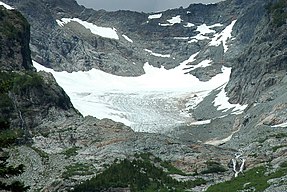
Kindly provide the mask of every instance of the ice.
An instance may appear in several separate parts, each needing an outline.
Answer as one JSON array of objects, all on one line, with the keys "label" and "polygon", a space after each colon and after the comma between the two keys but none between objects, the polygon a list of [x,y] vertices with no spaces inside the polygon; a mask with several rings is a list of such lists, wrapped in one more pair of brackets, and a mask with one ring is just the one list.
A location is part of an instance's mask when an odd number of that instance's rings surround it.
[{"label": "ice", "polygon": [[[112,75],[96,69],[84,72],[83,71],[70,73],[64,72],[57,72],[51,69],[46,68],[35,62],[32,64],[39,70],[43,70],[52,73],[60,86],[64,87],[63,88],[70,97],[73,104],[84,116],[91,115],[100,118],[109,118],[126,124],[132,127],[135,131],[154,132],[159,132],[168,131],[168,129],[178,125],[194,121],[184,111],[197,105],[212,90],[224,84],[229,80],[230,70],[226,70],[223,66],[223,73],[217,75],[207,82],[202,82],[192,75],[188,74],[184,74],[187,64],[195,60],[197,52],[188,59],[184,61],[176,68],[169,70],[163,68],[157,68],[153,67],[147,63],[144,66],[145,74],[138,77],[124,77]],[[193,96],[193,99],[188,98]]]},{"label": "ice", "polygon": [[216,33],[212,39],[212,41],[208,44],[211,46],[218,46],[222,43],[224,48],[224,52],[226,52],[228,50],[227,41],[229,39],[233,36],[231,35],[233,27],[234,26],[237,20],[233,20],[235,21],[232,21],[230,25],[227,26],[221,33],[217,34]]},{"label": "ice", "polygon": [[105,38],[115,39],[119,39],[115,28],[104,27],[100,27],[92,23],[86,22],[88,21],[83,21],[77,18],[72,18],[74,19],[68,18],[63,18],[60,20],[56,20],[57,24],[61,27],[62,27],[66,24],[72,22],[76,22],[80,24],[85,27],[85,28],[90,30],[92,34],[98,35]]},{"label": "ice", "polygon": [[168,58],[172,56],[169,54],[164,54],[154,53],[153,51],[146,49],[144,49],[144,50],[154,56],[159,57]]},{"label": "ice", "polygon": [[[191,65],[195,60],[200,51],[191,55],[188,59],[181,62],[177,68],[167,70],[163,67],[157,68],[145,63],[144,68],[145,74],[137,77],[125,77],[117,76],[95,69],[83,72],[84,71],[70,73],[64,72],[57,72],[51,69],[46,68],[33,61],[34,66],[39,70],[43,70],[52,73],[60,86],[62,86],[71,99],[74,106],[85,116],[90,115],[99,118],[109,118],[123,123],[130,126],[134,131],[153,132],[163,132],[177,125],[186,124],[195,125],[208,124],[212,121],[208,120],[194,122],[188,111],[197,107],[211,91],[216,89],[220,91],[214,100],[213,104],[220,111],[226,111],[231,110],[231,114],[241,114],[248,105],[229,104],[225,89],[230,77],[231,69],[222,65],[221,73],[213,77],[208,82],[203,82],[186,71],[192,69],[208,67],[212,62],[212,60],[207,59],[194,66]],[[226,42],[231,36],[232,28],[236,21],[233,21],[230,25],[225,28],[221,33],[215,34],[212,39],[204,35],[215,33],[214,27],[223,26],[220,24],[209,25],[204,24],[197,27],[199,34],[193,37],[174,37],[174,39],[188,40],[188,43],[206,39],[210,41],[210,46],[218,46],[222,41],[226,52],[227,49]],[[64,18],[56,21],[60,27],[72,21],[78,22],[96,34],[109,38],[118,39],[116,29],[99,27],[95,25],[75,18],[71,19]],[[144,50],[151,55],[159,57],[170,58],[171,54],[165,54],[155,53],[148,49]],[[179,15],[169,20],[167,25],[169,26],[182,21]],[[232,137],[228,137],[217,141],[213,141],[213,143],[224,142]],[[122,35],[127,41],[132,42],[126,35]],[[155,18],[156,16],[150,17]]]},{"label": "ice", "polygon": [[2,5],[3,6],[7,9],[9,10],[13,10],[14,8],[9,5],[6,4],[0,1],[0,7]]},{"label": "ice", "polygon": [[131,43],[133,43],[133,40],[131,39],[127,36],[123,34],[122,36],[128,41]]},{"label": "ice", "polygon": [[148,19],[151,19],[149,20],[154,19],[158,19],[162,17],[162,13],[158,13],[158,14],[149,15]]}]

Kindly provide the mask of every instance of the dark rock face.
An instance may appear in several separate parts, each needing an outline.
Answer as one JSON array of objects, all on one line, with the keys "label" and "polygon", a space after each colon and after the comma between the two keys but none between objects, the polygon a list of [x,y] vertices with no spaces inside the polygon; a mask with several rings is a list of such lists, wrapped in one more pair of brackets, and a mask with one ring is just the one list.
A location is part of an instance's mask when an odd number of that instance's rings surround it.
[{"label": "dark rock face", "polygon": [[[272,13],[268,13],[267,7],[267,3],[265,4],[255,4],[253,16],[255,12],[255,17],[256,23],[249,24],[256,27],[253,27],[252,31],[247,30],[247,34],[250,34],[248,38],[241,38],[245,41],[250,38],[248,45],[234,62],[235,64],[231,76],[231,80],[228,86],[228,91],[231,97],[229,102],[238,103],[245,103],[257,101],[257,98],[266,90],[275,85],[279,85],[282,80],[286,75],[287,59],[287,43],[287,36],[285,32],[286,28],[286,24],[280,27],[274,26],[273,22]],[[244,29],[248,26],[240,26]]]},{"label": "dark rock face", "polygon": [[[167,69],[173,68],[193,54],[206,47],[209,42],[201,43],[187,43],[173,38],[178,37],[189,37],[197,35],[196,27],[184,27],[188,22],[198,25],[205,23],[209,25],[220,23],[227,25],[233,20],[240,16],[241,12],[249,7],[251,3],[232,1],[227,1],[223,3],[207,5],[200,4],[192,5],[185,9],[181,8],[163,12],[162,18],[148,20],[149,14],[126,11],[107,12],[103,10],[96,11],[79,6],[75,1],[53,1],[37,0],[38,1],[27,0],[19,1],[7,0],[5,2],[12,4],[23,13],[30,23],[32,27],[31,31],[32,35],[31,44],[32,55],[33,59],[46,66],[51,67],[56,70],[65,70],[69,72],[83,70],[89,70],[92,68],[100,69],[106,72],[118,75],[129,76],[137,76],[144,73],[143,64],[146,62],[156,67],[164,66]],[[104,27],[116,28],[119,36],[119,40],[105,38],[91,34],[91,32],[75,22],[61,27],[57,25],[56,21],[63,18],[78,18],[95,24]],[[180,15],[183,22],[165,27],[158,25],[167,23],[167,20]],[[215,62],[224,56],[216,54],[222,52],[222,46],[218,50],[210,51],[215,54],[204,55],[203,60],[209,57],[214,58]],[[171,54],[171,58],[154,57],[143,50],[148,49],[164,55]],[[202,79],[207,80],[211,77],[220,72],[217,67],[216,73],[211,73]],[[134,42],[129,44],[121,35],[126,35],[131,38]],[[242,42],[249,38],[245,37],[243,32]],[[223,29],[219,28],[215,30]]]},{"label": "dark rock face", "polygon": [[0,8],[0,49],[0,68],[7,70],[32,70],[32,63],[30,55],[29,43],[30,39],[30,26],[26,20],[19,12],[14,10],[10,11],[6,10],[2,5]]},{"label": "dark rock face", "polygon": [[0,122],[1,126],[1,130],[11,128],[20,128],[30,131],[42,123],[43,119],[55,120],[61,118],[65,118],[68,116],[79,116],[78,112],[73,107],[69,98],[61,87],[59,87],[52,75],[44,73],[37,74],[32,64],[31,55],[29,46],[30,34],[30,26],[24,17],[17,10],[8,10],[1,6],[0,9],[1,20],[0,25],[0,68],[1,72],[0,81],[0,113],[1,117]]}]

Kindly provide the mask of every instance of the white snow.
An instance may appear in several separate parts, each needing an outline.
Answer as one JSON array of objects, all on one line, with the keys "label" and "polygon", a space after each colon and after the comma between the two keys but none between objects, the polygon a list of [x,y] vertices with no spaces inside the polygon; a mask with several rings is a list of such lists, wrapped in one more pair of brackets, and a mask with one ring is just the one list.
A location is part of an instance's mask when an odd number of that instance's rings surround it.
[{"label": "white snow", "polygon": [[62,27],[66,24],[72,22],[76,22],[80,24],[85,27],[85,28],[90,30],[92,34],[98,35],[105,38],[115,39],[119,39],[119,36],[118,36],[115,28],[103,27],[98,26],[92,23],[86,22],[88,21],[83,21],[77,18],[72,18],[74,19],[68,18],[63,18],[60,20],[56,20],[57,24]]},{"label": "white snow", "polygon": [[287,122],[284,123],[282,123],[277,125],[271,126],[274,128],[279,128],[277,127],[283,128],[287,127]]},{"label": "white snow", "polygon": [[195,26],[193,23],[186,23],[188,24],[184,25],[184,27],[189,28]]},{"label": "white snow", "polygon": [[181,23],[182,20],[180,15],[176,15],[178,16],[172,17],[172,19],[166,20],[171,24]]},{"label": "white snow", "polygon": [[190,126],[193,125],[204,125],[212,123],[211,122],[211,120],[204,120],[202,121],[198,121],[187,124]]},{"label": "white snow", "polygon": [[191,40],[187,42],[189,43],[192,43],[197,42],[202,40],[211,39],[207,36],[205,36],[206,34],[215,33],[217,32],[214,30],[212,30],[212,28],[222,26],[222,24],[217,23],[209,26],[205,24],[203,24],[199,26],[198,25],[196,31],[197,31],[200,33],[195,36],[191,37],[190,36]]},{"label": "white snow", "polygon": [[197,31],[201,33],[199,34],[205,35],[206,34],[213,33],[217,32],[215,30],[211,30],[211,27],[210,27],[205,24],[201,24],[203,25],[198,26],[196,30]]},{"label": "white snow", "polygon": [[2,5],[3,6],[7,9],[10,10],[15,9],[9,5],[6,4],[0,1],[0,7]]},{"label": "white snow", "polygon": [[[194,61],[196,56],[200,53],[198,52],[190,56],[187,60],[183,61],[180,65],[184,66],[188,66],[186,65]],[[184,67],[183,69],[185,69]]]},{"label": "white snow", "polygon": [[[231,109],[232,109],[233,113],[231,114],[241,114],[243,113],[245,109],[248,105],[232,104],[231,104],[228,102],[229,98],[227,97],[227,93],[225,91],[226,84],[220,87],[221,91],[219,93],[216,97],[213,103],[214,103],[214,106],[217,107],[217,110],[223,110],[223,112],[225,112]],[[232,69],[230,68],[229,68],[230,70]]]},{"label": "white snow", "polygon": [[210,66],[212,62],[212,60],[203,60],[203,61],[196,65],[190,65],[192,66],[188,69],[194,70],[198,68],[204,68]]},{"label": "white snow", "polygon": [[167,20],[168,23],[166,24],[159,23],[160,26],[173,26],[175,24],[183,22],[182,21],[181,16],[179,15],[176,16],[171,18],[172,19]]},{"label": "white snow", "polygon": [[149,15],[148,19],[151,19],[149,20],[154,19],[158,19],[162,17],[162,13],[158,13],[158,14]]},{"label": "white snow", "polygon": [[191,37],[174,37],[175,40],[187,40]]},{"label": "white snow", "polygon": [[[228,82],[230,73],[230,69],[223,67],[222,69],[223,73],[217,75],[207,82],[202,82],[192,75],[188,74],[184,74],[184,70],[189,62],[193,61],[198,53],[191,56],[188,60],[184,61],[176,68],[169,70],[163,68],[157,68],[153,67],[147,63],[144,66],[145,74],[138,77],[124,77],[112,75],[96,69],[85,72],[75,72],[71,73],[63,72],[58,72],[44,67],[35,62],[32,64],[39,70],[43,70],[52,73],[59,84],[66,92],[70,97],[73,104],[84,116],[90,115],[99,118],[109,118],[126,124],[132,127],[135,131],[156,132],[162,132],[169,127],[173,127],[177,124],[192,122],[192,119],[181,112],[187,107],[195,107],[212,90]],[[193,103],[187,103],[186,96],[196,94],[198,96],[194,97]]]},{"label": "white snow", "polygon": [[131,39],[127,36],[123,34],[122,36],[128,41],[128,42],[133,43],[133,40]]},{"label": "white snow", "polygon": [[216,33],[212,39],[212,41],[208,44],[211,46],[218,46],[222,43],[224,48],[224,52],[226,52],[228,50],[227,41],[233,36],[231,35],[233,27],[237,20],[235,20],[231,22],[231,24],[226,27],[221,33],[217,34]]},{"label": "white snow", "polygon": [[144,50],[152,55],[158,57],[169,58],[172,56],[169,54],[163,54],[155,53],[152,51],[148,49],[144,49]]},{"label": "white snow", "polygon": [[57,24],[61,27],[63,27],[65,24],[66,23],[60,20],[56,20]]},{"label": "white snow", "polygon": [[213,30],[212,29],[212,28],[217,27],[219,27],[223,25],[218,23],[213,25],[208,26],[205,24],[203,24],[197,27],[196,31],[200,32],[201,35],[203,35],[211,33],[215,33],[217,31]]}]

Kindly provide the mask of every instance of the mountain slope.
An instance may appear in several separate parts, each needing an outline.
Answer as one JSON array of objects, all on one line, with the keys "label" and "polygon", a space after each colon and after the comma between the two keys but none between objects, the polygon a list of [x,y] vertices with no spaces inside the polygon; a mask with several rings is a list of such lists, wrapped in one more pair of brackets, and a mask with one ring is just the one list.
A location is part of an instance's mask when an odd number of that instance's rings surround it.
[{"label": "mountain slope", "polygon": [[[19,178],[32,187],[32,190],[65,191],[105,170],[107,164],[113,164],[115,159],[126,159],[133,160],[136,153],[150,152],[155,156],[171,163],[190,175],[172,175],[173,178],[188,180],[204,179],[208,183],[192,189],[196,191],[205,191],[209,185],[231,179],[236,172],[240,177],[231,181],[235,186],[240,180],[239,189],[257,187],[248,177],[259,178],[265,191],[286,190],[286,183],[282,182],[286,174],[285,166],[286,152],[286,33],[286,1],[266,1],[260,0],[252,1],[230,0],[210,5],[192,5],[185,9],[176,9],[150,14],[125,11],[109,12],[86,9],[72,0],[59,1],[37,0],[4,0],[21,11],[32,25],[31,41],[32,59],[57,71],[85,71],[89,80],[93,79],[89,70],[93,68],[97,77],[103,74],[111,77],[115,75],[144,77],[149,75],[148,67],[152,72],[159,71],[169,73],[180,71],[180,75],[185,72],[187,77],[193,77],[205,85],[217,76],[224,73],[224,68],[232,71],[227,85],[222,83],[220,87],[213,87],[203,97],[200,93],[190,93],[176,104],[162,98],[171,97],[171,92],[165,93],[155,100],[149,95],[144,99],[149,107],[159,104],[163,106],[159,113],[151,116],[161,115],[174,109],[163,107],[176,105],[189,107],[189,118],[193,121],[179,125],[174,123],[167,132],[156,123],[148,127],[157,127],[160,134],[133,132],[130,127],[106,119],[100,120],[88,116],[84,118],[75,111],[62,89],[57,86],[50,74],[40,72],[41,80],[33,72],[25,73],[23,87],[16,86],[11,90],[20,90],[12,95],[10,89],[4,93],[6,98],[17,104],[16,110],[10,106],[11,113],[1,112],[12,119],[13,125],[21,124],[21,113],[28,125],[41,131],[33,131],[29,137],[33,139],[32,146],[20,146],[10,150],[16,154],[9,160],[14,166],[24,162],[28,169]],[[27,59],[26,67],[19,65],[11,67],[7,64],[12,70],[31,68],[31,60]],[[142,102],[134,93],[123,98],[135,98],[135,108]],[[81,101],[89,96],[89,91],[77,93]],[[239,169],[248,168],[247,177],[242,177]],[[120,103],[124,110],[132,105],[125,101]],[[71,75],[65,72],[57,73],[50,69],[57,79],[57,74]],[[269,169],[255,168],[265,163]],[[156,85],[160,81],[155,78],[152,85]],[[137,116],[144,116],[143,110],[139,111]],[[164,124],[171,122],[167,119],[159,122]],[[119,85],[124,77],[117,77]],[[178,77],[169,76],[171,82]],[[42,90],[48,97],[41,97]],[[151,157],[148,161],[156,164]],[[175,120],[172,114],[168,119]],[[252,176],[256,171],[261,174]],[[96,84],[102,81],[98,80],[92,83]],[[105,88],[105,82],[100,86]],[[99,110],[91,105],[93,110]],[[183,62],[185,70],[181,68]],[[175,112],[182,112],[176,108]],[[85,73],[78,72],[73,75]],[[109,96],[107,103],[111,101]],[[133,78],[130,82],[135,83]]]}]

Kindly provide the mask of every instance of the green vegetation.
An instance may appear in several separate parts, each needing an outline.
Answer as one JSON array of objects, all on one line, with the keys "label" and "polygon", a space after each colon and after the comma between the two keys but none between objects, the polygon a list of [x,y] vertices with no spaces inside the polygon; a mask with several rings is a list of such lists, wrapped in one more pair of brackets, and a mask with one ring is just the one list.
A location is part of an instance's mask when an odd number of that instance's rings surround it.
[{"label": "green vegetation", "polygon": [[268,182],[268,180],[276,178],[279,178],[287,174],[287,162],[281,164],[279,170],[278,168],[275,172],[269,173],[267,175],[267,168],[263,166],[257,167],[247,171],[242,175],[229,181],[222,183],[217,184],[212,186],[208,188],[207,192],[231,192],[229,191],[235,192],[240,190],[244,190],[260,192],[263,191],[271,185]]},{"label": "green vegetation", "polygon": [[66,167],[66,171],[62,174],[62,177],[67,179],[73,176],[78,175],[90,175],[94,174],[93,172],[89,170],[89,166],[85,165],[86,164],[77,163],[73,165],[71,165]]},{"label": "green vegetation", "polygon": [[273,134],[269,136],[262,138],[261,138],[257,141],[262,144],[263,143],[267,140],[271,138],[282,139],[283,138],[287,138],[287,133],[275,133],[277,134]]},{"label": "green vegetation", "polygon": [[287,133],[278,133],[273,135],[270,137],[275,137],[276,139],[287,138]]},{"label": "green vegetation", "polygon": [[204,174],[215,173],[219,173],[227,171],[220,163],[212,161],[208,161],[206,162],[207,168],[207,169],[202,171],[201,173]]},{"label": "green vegetation", "polygon": [[31,146],[29,147],[34,150],[42,159],[49,159],[49,155],[45,152],[35,147]]},{"label": "green vegetation", "polygon": [[19,38],[21,34],[21,31],[23,31],[23,29],[27,29],[29,28],[29,24],[25,18],[17,11],[13,11],[13,12],[6,10],[5,8],[0,8],[0,20],[1,24],[0,33],[1,34],[10,39],[12,39]]},{"label": "green vegetation", "polygon": [[[26,94],[29,89],[37,88],[43,85],[43,79],[37,73],[33,72],[18,73],[12,72],[0,72],[0,131],[2,130],[9,129],[10,127],[10,118],[13,117],[13,112],[15,114],[13,101],[11,97],[11,94],[17,95],[21,95]],[[1,144],[1,139],[0,142]]]},{"label": "green vegetation", "polygon": [[[169,176],[169,173],[163,171],[163,168],[154,165],[159,163],[165,165],[166,163],[159,162],[159,159],[147,153],[144,154],[136,155],[135,159],[131,161],[126,159],[122,161],[113,164],[103,172],[95,177],[75,187],[74,191],[81,192],[81,191],[90,192],[99,191],[111,188],[129,188],[133,191],[184,191],[199,185],[207,183],[203,179],[199,179],[192,181],[181,182],[174,179]],[[169,163],[168,167],[172,166]]]},{"label": "green vegetation", "polygon": [[30,88],[41,87],[43,84],[44,83],[42,77],[38,75],[38,74],[34,72],[26,71],[25,73],[7,72],[0,72],[0,90],[1,94],[6,94],[10,91],[15,91],[13,92],[19,91],[17,92],[21,91],[26,90]]},{"label": "green vegetation", "polygon": [[286,23],[287,15],[287,1],[285,0],[279,0],[275,3],[270,3],[267,7],[268,13],[271,14],[272,18],[272,24],[276,27],[280,27]]},{"label": "green vegetation", "polygon": [[287,145],[278,145],[280,146],[276,146],[272,147],[272,151],[275,152],[279,149],[285,147],[287,147]]},{"label": "green vegetation", "polygon": [[[15,181],[10,184],[4,183],[3,180],[8,178],[18,175],[22,173],[24,169],[24,167],[22,164],[16,167],[8,166],[7,159],[10,157],[6,154],[2,153],[0,153],[0,191],[4,190],[11,191],[19,192],[26,191],[30,188],[29,187],[25,187],[24,184],[18,181]],[[21,131],[17,130],[1,130],[0,133],[0,147],[7,147],[16,143],[17,138],[21,136]]]},{"label": "green vegetation", "polygon": [[63,152],[61,153],[65,155],[66,155],[67,158],[74,156],[76,156],[78,154],[77,151],[77,150],[81,148],[77,147],[73,147],[71,148],[70,148],[66,150]]},{"label": "green vegetation", "polygon": [[17,139],[23,136],[23,131],[18,129],[7,129],[5,130],[1,130],[0,133],[0,147],[6,147],[13,144],[17,141]]}]

